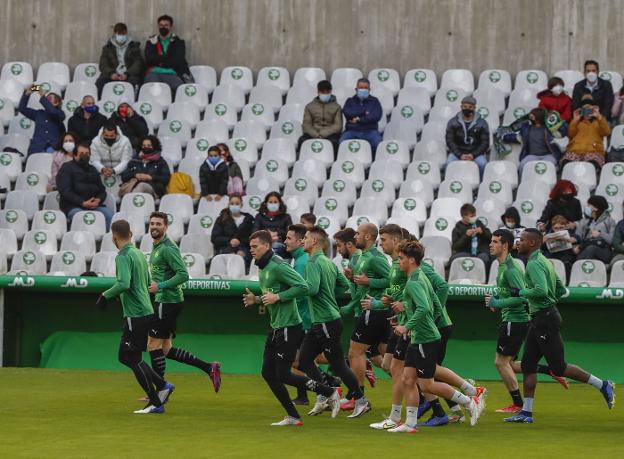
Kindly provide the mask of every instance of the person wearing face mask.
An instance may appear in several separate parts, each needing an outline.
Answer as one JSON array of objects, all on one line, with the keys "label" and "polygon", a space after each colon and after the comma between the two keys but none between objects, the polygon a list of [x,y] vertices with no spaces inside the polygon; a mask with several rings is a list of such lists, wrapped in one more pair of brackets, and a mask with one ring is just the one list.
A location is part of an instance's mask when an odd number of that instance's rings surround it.
[{"label": "person wearing face mask", "polygon": [[128,103],[122,101],[119,105],[116,111],[111,115],[110,120],[120,128],[122,133],[129,139],[133,149],[135,151],[139,150],[139,140],[148,135],[149,131],[146,120],[141,115],[134,111]]},{"label": "person wearing face mask", "polygon": [[573,91],[573,102],[572,106],[573,110],[577,110],[583,106],[582,97],[586,94],[590,94],[596,106],[598,106],[600,112],[609,122],[614,99],[614,93],[613,88],[610,82],[599,77],[599,65],[597,61],[593,60],[587,60],[584,65],[584,70],[585,78],[575,84]]},{"label": "person wearing face mask", "polygon": [[487,270],[491,260],[489,253],[489,245],[491,238],[491,232],[481,221],[477,219],[476,208],[471,204],[464,204],[460,209],[461,220],[457,222],[452,232],[452,256],[450,261],[460,257],[476,257],[484,261]]},{"label": "person wearing face mask", "polygon": [[83,140],[91,142],[95,138],[107,119],[104,115],[99,112],[99,109],[93,96],[89,95],[85,95],[82,100],[80,105],[74,112],[68,121],[68,131],[74,132]]},{"label": "person wearing face mask", "polygon": [[132,157],[132,147],[128,138],[122,134],[121,130],[111,120],[107,120],[99,132],[98,136],[94,138],[91,144],[92,154],[92,163],[101,174],[107,177],[115,175],[120,175],[126,168]]},{"label": "person wearing face mask", "polygon": [[211,241],[213,245],[215,254],[237,254],[243,257],[248,266],[251,260],[249,249],[249,238],[252,232],[254,218],[250,214],[242,211],[242,197],[238,194],[232,194],[229,198],[229,206],[223,209],[214,224],[211,235]]},{"label": "person wearing face mask", "polygon": [[159,33],[149,38],[146,43],[145,48],[145,60],[147,68],[145,82],[158,82],[165,83],[170,86],[172,95],[175,95],[177,87],[184,83],[189,83],[193,82],[189,67],[185,55],[185,42],[172,32],[173,24],[173,18],[168,15],[162,15],[157,19]]},{"label": "person wearing face mask", "polygon": [[[545,256],[550,259],[558,259],[563,262],[566,272],[566,277],[569,278],[572,266],[577,258],[577,254],[574,249],[582,239],[575,231],[569,228],[569,223],[567,219],[560,215],[556,215],[551,219],[550,226],[551,229],[544,235],[544,243],[542,250]],[[564,248],[570,244],[573,246],[569,248]],[[555,233],[561,233],[556,236]]]},{"label": "person wearing face mask", "polygon": [[578,232],[582,238],[581,245],[574,248],[577,254],[577,260],[590,259],[597,259],[608,265],[612,257],[612,245],[616,224],[614,220],[612,219],[608,210],[609,206],[607,200],[602,196],[594,195],[589,198],[584,209],[584,214],[585,218],[579,224]]},{"label": "person wearing face mask", "polygon": [[615,228],[612,242],[613,248],[613,257],[611,261],[611,269],[616,262],[624,260],[624,218],[617,223]]},{"label": "person wearing face mask", "polygon": [[369,143],[374,154],[378,145],[381,141],[381,135],[378,130],[378,124],[383,115],[383,111],[380,103],[378,99],[370,94],[370,81],[366,78],[360,78],[357,82],[355,95],[347,99],[343,108],[343,113],[346,119],[346,124],[344,133],[340,136],[340,142],[353,139],[365,140]]},{"label": "person wearing face mask", "polygon": [[561,215],[568,220],[568,229],[576,230],[576,222],[580,221],[583,215],[580,201],[576,198],[577,192],[575,185],[569,180],[562,179],[557,182],[552,189],[545,207],[541,215],[536,224],[539,231],[544,232],[550,229],[550,223],[553,217],[557,215]]},{"label": "person wearing face mask", "polygon": [[89,144],[85,142],[78,142],[73,153],[73,160],[67,162],[62,165],[56,178],[56,182],[59,195],[60,207],[70,221],[77,212],[89,210],[104,214],[107,232],[109,230],[113,215],[112,211],[103,204],[106,198],[106,190],[100,178],[98,170],[90,164],[90,157],[91,153]]},{"label": "person wearing face mask", "polygon": [[298,150],[305,141],[311,139],[323,139],[328,140],[332,143],[335,155],[337,154],[340,136],[343,125],[341,108],[332,92],[332,86],[329,80],[322,80],[317,85],[318,96],[305,106],[302,128],[303,134],[299,140]]},{"label": "person wearing face mask", "polygon": [[223,196],[227,195],[227,189],[229,177],[229,170],[227,165],[221,156],[218,146],[213,146],[208,149],[207,158],[200,168],[199,175],[201,190],[201,196],[208,201],[220,201]]},{"label": "person wearing face mask", "polygon": [[519,239],[521,233],[525,227],[521,223],[520,215],[518,211],[515,207],[511,206],[505,210],[505,211],[501,216],[502,226],[501,224],[500,229],[505,229],[513,233],[514,239],[514,246],[510,249],[515,249],[515,244]]},{"label": "person wearing face mask", "polygon": [[73,132],[67,132],[62,138],[60,143],[57,147],[52,160],[50,176],[47,187],[47,192],[56,191],[56,178],[61,167],[65,163],[72,160],[76,145],[78,142],[78,137]]},{"label": "person wearing face mask", "polygon": [[537,96],[540,101],[538,107],[550,111],[555,111],[559,113],[561,119],[568,123],[572,120],[572,99],[564,91],[564,81],[558,77],[553,77],[548,82],[548,89],[545,90],[538,93]]},{"label": "person wearing face mask", "polygon": [[113,35],[102,49],[102,51],[99,62],[100,75],[96,82],[99,97],[101,97],[103,88],[106,83],[117,81],[123,81],[131,83],[137,89],[141,82],[144,66],[143,57],[140,48],[140,43],[132,40],[128,33],[127,25],[123,23],[117,23],[113,28]]},{"label": "person wearing face mask", "polygon": [[288,228],[292,223],[292,218],[287,212],[287,208],[279,192],[274,191],[267,194],[256,215],[253,228],[253,232],[262,230],[266,230],[270,232],[273,242],[272,247],[274,252],[283,257],[288,256],[284,242],[287,234]]},{"label": "person wearing face mask", "polygon": [[33,109],[28,107],[28,103],[31,95],[36,85],[34,85],[25,91],[20,100],[18,107],[18,111],[24,116],[34,122],[35,126],[34,132],[28,150],[28,154],[46,152],[53,153],[56,147],[65,131],[65,126],[63,122],[65,118],[65,114],[61,108],[62,100],[58,94],[51,92],[46,95],[45,90],[40,85],[39,90],[40,99],[38,100],[44,109]]},{"label": "person wearing face mask", "polygon": [[486,155],[490,148],[489,137],[489,127],[487,123],[479,114],[476,110],[476,99],[471,96],[465,96],[461,102],[461,111],[454,117],[450,119],[447,125],[445,138],[448,152],[447,165],[452,162],[457,160],[468,161],[474,161],[478,166],[482,177],[487,161]]},{"label": "person wearing face mask", "polygon": [[171,176],[168,164],[161,156],[162,147],[158,138],[152,135],[144,137],[141,141],[141,147],[137,156],[130,161],[126,169],[121,173],[122,184],[119,193],[120,197],[130,192],[138,192],[151,194],[156,199],[161,198],[166,192],[166,187]]},{"label": "person wearing face mask", "polygon": [[229,174],[227,190],[228,195],[236,194],[243,195],[245,194],[244,184],[244,180],[240,166],[234,159],[226,143],[220,143],[216,145],[220,149],[220,154],[222,158],[228,166],[228,174]]}]

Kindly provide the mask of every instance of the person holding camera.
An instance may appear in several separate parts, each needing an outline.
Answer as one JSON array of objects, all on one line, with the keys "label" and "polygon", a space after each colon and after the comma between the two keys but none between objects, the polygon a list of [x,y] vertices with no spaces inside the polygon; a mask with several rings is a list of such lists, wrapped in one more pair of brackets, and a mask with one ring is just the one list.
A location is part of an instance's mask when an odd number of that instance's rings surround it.
[{"label": "person holding camera", "polygon": [[[44,152],[52,153],[56,151],[56,147],[65,131],[65,127],[63,123],[65,118],[65,114],[61,108],[62,100],[59,94],[50,92],[46,95],[45,89],[40,85],[35,84],[25,91],[20,100],[18,110],[21,114],[35,123],[35,130],[28,149],[28,154]],[[38,110],[27,107],[30,97],[33,92],[39,93],[40,97],[39,101],[43,108]]]},{"label": "person holding camera", "polygon": [[570,141],[567,147],[566,152],[562,159],[562,165],[567,162],[576,161],[592,162],[598,170],[605,164],[605,157],[604,138],[610,135],[611,131],[607,121],[600,111],[599,107],[595,104],[591,94],[587,93],[582,98],[582,106],[574,111],[572,120],[569,126],[568,133]]}]

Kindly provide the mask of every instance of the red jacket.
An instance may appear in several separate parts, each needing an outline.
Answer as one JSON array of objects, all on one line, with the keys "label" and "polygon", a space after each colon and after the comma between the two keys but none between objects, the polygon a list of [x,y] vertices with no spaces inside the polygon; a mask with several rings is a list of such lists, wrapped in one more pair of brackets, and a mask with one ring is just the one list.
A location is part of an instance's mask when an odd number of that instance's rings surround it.
[{"label": "red jacket", "polygon": [[572,99],[565,93],[560,94],[559,96],[555,96],[550,90],[545,90],[537,94],[538,99],[540,100],[539,104],[539,108],[543,108],[547,110],[557,111],[562,119],[567,122],[570,122],[572,115]]}]

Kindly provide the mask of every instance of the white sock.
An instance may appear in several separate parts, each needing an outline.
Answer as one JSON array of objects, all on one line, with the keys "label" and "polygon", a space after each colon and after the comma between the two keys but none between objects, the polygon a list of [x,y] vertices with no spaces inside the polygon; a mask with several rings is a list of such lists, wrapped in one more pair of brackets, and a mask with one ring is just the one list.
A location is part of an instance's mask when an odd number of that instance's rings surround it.
[{"label": "white sock", "polygon": [[457,404],[450,408],[451,411],[454,412],[461,412],[461,405]]},{"label": "white sock", "polygon": [[527,412],[532,413],[533,407],[533,398],[525,397],[524,400],[523,407],[523,411]]},{"label": "white sock", "polygon": [[356,400],[356,406],[359,406],[364,404],[367,403],[367,399],[363,396],[362,397]]},{"label": "white sock", "polygon": [[593,375],[590,375],[589,379],[587,383],[587,384],[591,385],[596,388],[596,389],[601,390],[603,385],[603,381]]},{"label": "white sock", "polygon": [[318,394],[317,397],[317,403],[325,403],[327,401],[328,397]]},{"label": "white sock", "polygon": [[465,394],[469,396],[474,396],[477,394],[476,389],[473,385],[468,382],[464,380],[460,388],[461,391]]},{"label": "white sock", "polygon": [[410,427],[416,427],[417,423],[417,419],[418,407],[407,406],[406,409],[407,414],[406,417],[406,425]]},{"label": "white sock", "polygon": [[400,421],[402,412],[402,405],[395,405],[393,404],[391,409],[390,420],[396,422]]},{"label": "white sock", "polygon": [[460,392],[456,390],[455,390],[453,395],[450,399],[454,402],[465,406],[470,404],[471,400],[470,396],[465,395]]}]

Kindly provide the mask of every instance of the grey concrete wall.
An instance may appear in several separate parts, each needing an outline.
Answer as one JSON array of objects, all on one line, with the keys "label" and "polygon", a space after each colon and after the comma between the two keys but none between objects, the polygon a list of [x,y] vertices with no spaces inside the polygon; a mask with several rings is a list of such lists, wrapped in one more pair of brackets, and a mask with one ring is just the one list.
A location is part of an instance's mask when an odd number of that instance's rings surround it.
[{"label": "grey concrete wall", "polygon": [[210,64],[219,70],[228,65],[247,65],[256,71],[266,65],[284,66],[292,70],[305,66],[319,66],[329,72],[337,67],[357,67],[366,72],[375,67],[393,67],[403,74],[409,69],[419,67],[432,68],[439,74],[447,68],[467,68],[476,73],[487,68],[504,68],[515,74],[520,69],[537,68],[552,72],[568,68],[580,68],[585,59],[594,58],[600,61],[604,70],[624,71],[622,38],[624,30],[624,0],[3,0],[0,4],[0,61],[24,60],[36,65],[48,61],[62,61],[71,65],[98,60],[100,49],[112,32],[112,25],[118,21],[127,22],[134,37],[142,41],[155,31],[155,17],[165,12],[174,16],[177,33],[187,40],[188,59],[191,64]]}]

